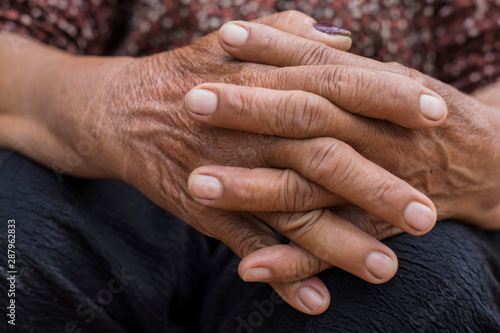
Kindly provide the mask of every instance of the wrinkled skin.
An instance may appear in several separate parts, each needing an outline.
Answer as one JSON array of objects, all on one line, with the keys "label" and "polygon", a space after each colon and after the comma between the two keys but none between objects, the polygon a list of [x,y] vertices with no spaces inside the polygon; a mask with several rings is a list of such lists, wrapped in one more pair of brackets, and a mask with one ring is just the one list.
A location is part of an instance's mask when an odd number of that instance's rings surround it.
[{"label": "wrinkled skin", "polygon": [[[27,143],[17,148],[10,137],[6,146],[13,148],[61,173],[93,178],[110,177],[121,179],[133,185],[155,202],[205,234],[222,240],[249,263],[253,260],[269,260],[273,256],[286,254],[289,260],[278,261],[268,282],[291,304],[302,311],[313,314],[322,313],[330,303],[327,295],[320,307],[306,310],[297,298],[298,288],[307,285],[328,293],[318,279],[310,276],[332,265],[337,265],[373,283],[381,283],[391,278],[395,271],[377,280],[364,269],[364,258],[375,249],[395,259],[395,255],[388,248],[353,228],[351,222],[378,239],[408,230],[402,220],[402,210],[412,200],[435,208],[427,197],[368,162],[370,172],[364,181],[373,191],[359,197],[345,190],[357,180],[349,178],[351,163],[310,171],[305,166],[300,171],[288,157],[299,147],[304,153],[328,147],[318,161],[315,153],[308,165],[325,165],[318,162],[336,160],[332,154],[353,157],[356,151],[327,137],[343,140],[362,155],[419,189],[435,201],[439,218],[455,217],[469,220],[483,227],[498,227],[496,216],[498,181],[495,171],[499,162],[494,151],[498,150],[496,121],[492,109],[444,85],[397,65],[386,65],[353,56],[318,43],[327,41],[288,40],[285,45],[293,45],[298,56],[280,59],[280,55],[265,54],[288,49],[277,44],[259,46],[246,44],[247,51],[239,53],[220,46],[217,34],[211,34],[189,47],[140,59],[73,57],[58,53],[53,55],[55,61],[38,70],[41,77],[52,77],[27,93],[40,99],[42,112],[31,114],[28,106],[21,107],[18,115],[4,118],[3,127],[16,128],[16,134]],[[371,78],[376,81],[385,72],[403,74],[411,78],[392,78],[379,83],[395,82],[405,87],[401,90],[423,90],[425,85],[446,100],[449,114],[448,120],[436,130],[406,129],[385,121],[344,115],[343,132],[325,128],[315,131],[307,126],[298,126],[307,132],[300,135],[265,126],[265,135],[220,128],[196,121],[185,110],[184,98],[191,87],[208,82],[287,90],[303,90],[319,95],[353,113],[363,114],[378,90],[366,89],[366,76],[348,74],[352,70],[334,65],[345,65],[377,71]],[[224,210],[223,204],[212,209],[193,200],[186,181],[193,169],[209,165],[285,170],[286,176],[277,179],[293,182],[292,193],[303,193],[314,200],[297,205],[289,205],[284,211],[296,210],[300,212],[313,210],[313,214],[264,212],[258,205],[244,211]],[[326,228],[340,227],[337,235],[345,252],[328,251],[320,256],[329,240],[318,238]],[[351,180],[340,187],[323,177],[333,168]],[[262,219],[292,239],[292,245],[280,245],[271,230],[257,218]],[[305,140],[289,140],[271,136],[274,131],[282,136],[317,139]],[[271,20],[280,29],[292,20],[288,16],[284,21]],[[345,86],[351,86],[352,95],[341,93]],[[297,69],[277,68],[272,66],[305,66]],[[266,64],[262,65],[237,61],[230,54],[239,59]],[[346,83],[327,89],[322,87],[336,82]],[[252,187],[240,183],[239,190],[248,191]],[[366,103],[357,106],[356,97],[361,97]],[[250,192],[256,199],[266,192]],[[315,249],[310,243],[322,244],[323,249]],[[418,127],[428,128],[442,124],[442,122]],[[274,250],[271,244],[279,247],[279,252],[261,252]],[[312,50],[318,54],[299,56]],[[343,40],[341,45],[328,45],[346,49]],[[310,77],[320,77],[314,85]],[[40,141],[46,149],[36,149]],[[424,234],[431,226],[414,234]],[[374,118],[386,118],[382,112]],[[349,200],[357,206],[345,206]],[[390,224],[380,221],[382,215]],[[370,80],[371,87],[379,86]]]},{"label": "wrinkled skin", "polygon": [[[140,59],[89,57],[74,57],[60,51],[30,41],[18,40],[23,49],[21,56],[7,47],[16,36],[0,35],[0,43],[6,46],[0,56],[10,60],[9,66],[1,68],[5,74],[0,81],[2,87],[0,125],[0,146],[13,149],[55,170],[58,175],[68,174],[79,177],[98,178],[112,177],[124,180],[139,189],[149,198],[203,233],[222,240],[242,257],[260,248],[280,244],[274,233],[253,214],[208,208],[194,201],[188,193],[187,180],[190,172],[197,167],[209,164],[267,168],[279,150],[293,146],[293,142],[278,141],[275,137],[218,128],[197,123],[188,116],[184,109],[184,97],[189,89],[202,82],[221,82],[277,88],[285,88],[278,71],[300,85],[305,84],[300,79],[300,73],[288,73],[275,67],[238,62],[221,49],[215,33],[189,47]],[[389,248],[356,229],[361,238],[359,252],[352,251],[358,265],[350,270],[375,283],[381,283],[391,278],[397,267],[395,255]],[[294,283],[272,283],[273,287],[293,306],[306,313],[317,314],[325,311],[329,303],[328,290],[316,276]],[[276,28],[290,28],[290,32],[319,41],[333,47],[348,49],[351,41],[344,39],[332,39],[316,32],[312,27],[312,19],[295,12],[280,14],[269,20]],[[340,201],[338,196],[304,179],[301,184],[306,184],[313,199],[298,210],[328,207]],[[381,278],[373,277],[364,267],[365,257],[375,249],[393,260],[391,270]],[[393,176],[392,182],[398,185],[401,192],[408,192],[404,200],[418,200],[434,209],[431,200]],[[304,289],[314,289],[321,294],[321,303],[306,308],[299,292]],[[353,226],[348,227],[339,236],[352,232]],[[321,149],[322,145],[319,141],[315,149]],[[309,230],[300,226],[302,234]],[[311,233],[307,237],[312,240],[315,234]],[[387,174],[381,168],[377,172]],[[418,91],[423,88],[415,84]]]},{"label": "wrinkled skin", "polygon": [[499,125],[500,113],[497,107],[489,106],[472,97],[462,93],[448,85],[428,77],[416,71],[394,64],[388,64],[386,70],[393,70],[412,77],[441,95],[446,101],[448,108],[448,117],[445,123],[437,128],[429,130],[417,130],[404,128],[385,121],[370,120],[370,125],[362,137],[354,138],[350,144],[364,156],[405,180],[431,198],[438,208],[438,219],[457,219],[487,229],[500,229],[499,197],[500,193],[500,157],[498,153],[500,146]]},{"label": "wrinkled skin", "polygon": [[[499,193],[499,162],[498,154],[499,140],[496,115],[499,114],[497,110],[461,93],[442,83],[436,90],[447,100],[449,114],[446,123],[434,130],[410,130],[385,122],[379,122],[368,136],[377,142],[377,153],[372,149],[373,141],[367,142],[360,139],[354,146],[361,154],[402,178],[429,196],[438,207],[438,219],[453,218],[488,229],[498,229],[500,225],[498,201]],[[380,154],[380,149],[386,153]]]},{"label": "wrinkled skin", "polygon": [[[319,126],[303,136],[311,138],[329,134],[339,137],[369,159],[423,191],[437,204],[439,219],[455,218],[470,222],[482,228],[499,228],[500,224],[498,217],[499,172],[499,138],[498,134],[499,120],[499,106],[488,105],[473,97],[460,92],[448,85],[396,63],[381,63],[322,46],[315,48],[310,46],[315,42],[301,41],[302,45],[296,60],[281,59],[276,55],[281,46],[297,41],[296,37],[287,35],[279,42],[269,45],[259,39],[256,31],[255,37],[238,51],[226,46],[226,51],[238,58],[244,60],[251,58],[258,61],[259,54],[253,50],[260,50],[260,57],[274,60],[274,64],[292,66],[319,65],[350,66],[395,73],[412,78],[436,92],[445,100],[448,107],[448,119],[441,125],[433,129],[416,129],[404,128],[388,121],[383,120],[360,118],[338,126],[334,129],[323,128]],[[271,132],[290,136],[291,131],[283,128],[292,126],[293,120],[288,125],[272,128]],[[261,29],[268,35],[274,32],[271,28],[256,26],[256,30]],[[201,119],[203,122],[218,125],[217,120]],[[289,118],[304,120],[302,113]],[[392,88],[397,90],[406,88],[396,85]],[[359,91],[365,89],[360,81]],[[297,109],[297,114],[305,111]],[[372,93],[382,93],[375,90]]]},{"label": "wrinkled skin", "polygon": [[[500,112],[494,103],[485,104],[475,97],[464,94],[448,85],[395,63],[385,64],[352,55],[322,46],[314,47],[313,42],[300,40],[295,37],[278,33],[269,28],[245,23],[240,23],[252,30],[251,38],[240,48],[224,46],[225,50],[237,58],[244,60],[274,59],[271,64],[291,66],[324,65],[361,67],[370,70],[378,70],[395,73],[412,78],[436,92],[445,99],[448,109],[448,119],[440,126],[433,129],[414,129],[404,128],[388,121],[360,117],[346,121],[330,129],[320,124],[308,128],[307,133],[301,133],[302,137],[334,136],[346,142],[362,155],[403,179],[430,197],[436,205],[439,219],[453,218],[487,229],[500,229],[499,199],[500,195],[500,147],[499,124]],[[400,233],[402,231],[357,207],[349,206],[336,206],[333,211],[376,237],[382,238]],[[276,273],[291,264],[282,245],[256,251],[244,259],[240,267],[240,273],[252,267],[267,267]],[[290,116],[288,121],[267,129],[264,133],[272,133],[292,137],[292,128],[300,127],[299,121],[309,122],[305,110],[297,110],[297,114]],[[317,258],[312,261],[310,256],[304,255],[303,265],[297,265],[295,279],[303,278],[330,266]],[[259,114],[256,106],[255,123],[232,115],[231,126],[244,130],[259,132],[259,120],[262,125],[269,123],[258,119],[265,119],[264,114]],[[228,110],[217,110],[220,114],[208,118],[194,117],[202,122],[227,127],[229,122],[220,120],[231,116]],[[195,173],[212,174],[229,179],[233,169],[207,166],[199,169]],[[294,60],[278,56],[282,46],[295,43],[298,54]],[[222,208],[240,203],[216,201],[207,203]],[[241,191],[251,191],[253,179],[249,178],[245,187],[240,185]],[[254,100],[254,104],[259,104],[258,96],[251,97],[254,92],[249,91],[245,99]],[[276,34],[272,44],[267,42],[260,36]],[[237,193],[238,189],[231,189],[232,183],[225,185],[225,190]],[[222,88],[216,85],[204,85],[205,88],[217,90]],[[258,210],[260,198],[256,198],[254,210]],[[396,92],[407,87],[395,85]],[[359,90],[367,89],[360,84]]]}]

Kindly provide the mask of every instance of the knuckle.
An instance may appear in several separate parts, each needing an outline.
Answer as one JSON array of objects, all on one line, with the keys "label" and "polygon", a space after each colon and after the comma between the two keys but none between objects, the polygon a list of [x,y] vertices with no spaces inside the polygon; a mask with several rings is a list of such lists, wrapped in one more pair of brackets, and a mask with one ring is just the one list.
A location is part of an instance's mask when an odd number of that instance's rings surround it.
[{"label": "knuckle", "polygon": [[242,258],[259,249],[266,247],[266,245],[262,241],[261,235],[253,234],[247,232],[245,235],[241,236],[240,241],[236,243],[236,254]]},{"label": "knuckle", "polygon": [[293,177],[291,170],[288,169],[283,172],[282,176],[282,187],[279,196],[279,202],[282,202],[284,211],[287,212],[294,211],[297,203],[295,194],[293,194],[297,192],[297,183],[295,177]]},{"label": "knuckle", "polygon": [[[283,148],[286,144],[285,139],[278,136],[270,135],[260,135],[255,143],[256,143],[257,147],[261,147],[259,151],[259,157],[260,167],[264,166],[265,167],[274,167],[281,164]],[[257,165],[254,167],[259,167]]]},{"label": "knuckle", "polygon": [[262,42],[262,46],[261,44],[263,54],[278,54],[278,58],[282,57],[281,56],[281,53],[285,52],[285,48],[279,46],[282,44],[282,34],[278,33],[274,33],[276,34],[271,34],[266,36],[266,37]]},{"label": "knuckle", "polygon": [[[290,125],[293,129],[293,119],[297,109],[296,107],[296,103],[294,103],[294,97],[293,92],[291,93],[283,94],[279,97],[277,106],[276,108],[278,112],[275,113],[275,127],[277,131],[276,135],[286,136],[286,128]],[[290,124],[290,114],[292,119]]]},{"label": "knuckle", "polygon": [[372,104],[375,91],[374,91],[373,87],[381,87],[381,84],[383,84],[383,80],[380,76],[373,73],[369,74],[361,70],[354,82],[354,88],[348,96],[350,97],[348,103],[350,107],[348,111],[352,113],[359,114],[361,113],[361,110],[364,106]]},{"label": "knuckle", "polygon": [[307,253],[307,259],[303,261],[303,266],[302,264],[301,270],[298,275],[300,277],[307,277],[318,273],[322,270],[324,265],[322,260],[311,253]]},{"label": "knuckle", "polygon": [[428,81],[426,76],[417,70],[411,68],[407,68],[409,74],[407,75],[411,78],[415,80],[421,84],[425,86],[427,85]]},{"label": "knuckle", "polygon": [[410,71],[408,67],[404,66],[397,62],[390,62],[385,64],[386,67],[387,65],[387,69],[392,72],[395,73],[406,76],[410,77]]},{"label": "knuckle", "polygon": [[[338,65],[330,66],[320,75],[318,82],[322,83],[319,90],[320,94],[321,95],[328,98],[333,101],[337,101],[342,94],[343,86],[343,80],[347,74],[344,66]],[[322,84],[325,82],[327,84]]]},{"label": "knuckle", "polygon": [[423,84],[425,82],[426,82],[425,78],[423,74],[417,70],[410,68],[407,67],[399,63],[395,62],[390,62],[385,64],[386,68],[391,72],[399,74],[413,79]]},{"label": "knuckle", "polygon": [[240,90],[238,94],[235,99],[235,107],[232,111],[238,118],[243,120],[255,112],[255,108],[258,108],[258,104],[259,98],[257,91],[253,90],[243,89],[245,90]]},{"label": "knuckle", "polygon": [[[372,108],[376,108],[378,106],[373,105],[375,100],[379,99],[380,90],[388,86],[387,78],[387,74],[383,72],[378,72],[361,70],[357,70],[349,76],[351,80],[349,83],[353,88],[349,89],[348,94],[346,91],[345,96],[346,102],[349,107],[347,111],[357,114],[361,114],[366,110],[368,105]],[[392,84],[388,83],[390,87],[389,91],[392,91]]]},{"label": "knuckle", "polygon": [[273,218],[272,224],[275,229],[282,233],[286,233],[289,229],[291,227],[289,226],[293,224],[293,214],[281,212],[277,212],[277,213],[272,215],[272,220]]},{"label": "knuckle", "polygon": [[355,206],[345,206],[334,209],[336,214],[349,221],[359,229],[378,240],[381,240],[395,235],[404,231],[386,222],[380,218],[372,214],[367,212],[360,208]]},{"label": "knuckle", "polygon": [[363,199],[367,202],[372,203],[380,207],[384,207],[392,203],[393,205],[394,200],[397,196],[397,188],[390,182],[385,179],[385,177],[382,177],[376,181],[372,182],[371,190],[367,193]]},{"label": "knuckle", "polygon": [[356,100],[356,91],[362,91],[364,82],[364,71],[357,71],[359,75],[353,74],[353,69],[342,65],[338,65],[336,66],[330,66],[324,75],[321,81],[328,83],[324,86],[328,90],[324,92],[324,96],[329,96],[332,101],[335,102],[342,100],[344,105],[349,105],[349,112],[355,113],[353,111],[360,102]]},{"label": "knuckle", "polygon": [[309,233],[321,219],[325,213],[325,209],[317,209],[306,212],[300,213],[285,213],[279,214],[277,221],[277,229],[288,237],[293,238],[295,242],[299,241],[303,237]]},{"label": "knuckle", "polygon": [[306,198],[310,198],[309,194],[312,192],[310,186],[305,188],[301,186],[300,177],[298,173],[290,169],[286,169],[281,175],[282,179],[281,183],[282,185],[282,189],[280,193],[281,200],[278,201],[283,203],[283,208],[285,212],[295,212],[303,209],[305,205]]},{"label": "knuckle", "polygon": [[288,24],[296,19],[301,15],[305,15],[300,12],[296,10],[288,10],[286,11],[280,12],[270,15],[262,17],[252,22],[255,22],[268,25],[272,27],[278,27],[282,25],[286,27],[291,26]]},{"label": "knuckle", "polygon": [[243,182],[245,183],[238,183],[237,194],[232,199],[241,203],[245,203],[247,205],[251,205],[252,209],[259,210],[268,206],[268,203],[265,196],[263,195],[261,191],[256,191],[253,183]]},{"label": "knuckle", "polygon": [[292,261],[289,266],[288,272],[285,274],[284,278],[288,281],[298,281],[311,276],[320,272],[323,268],[323,261],[319,258],[312,254],[313,253],[308,252],[305,256],[301,258],[297,261]]},{"label": "knuckle", "polygon": [[[402,101],[406,97],[406,93],[405,93],[407,86],[405,85],[401,82],[397,81],[392,84],[392,89],[389,89],[390,96],[390,100],[395,101]],[[389,83],[390,85],[390,82],[386,82]]]},{"label": "knuckle", "polygon": [[243,257],[261,248],[266,247],[261,234],[250,228],[244,227],[236,220],[236,215],[234,216],[226,216],[226,218],[221,217],[221,219],[216,227],[216,237],[232,248],[232,249],[238,256]]},{"label": "knuckle", "polygon": [[328,144],[320,142],[321,143],[308,163],[307,170],[314,175],[314,180],[321,184],[328,184],[328,188],[335,188],[341,186],[347,186],[347,180],[354,167],[354,163],[352,153],[350,152],[351,148],[345,144],[336,140],[331,140]]},{"label": "knuckle", "polygon": [[293,63],[297,63],[299,65],[313,65],[324,64],[326,63],[330,53],[330,48],[323,44],[316,43],[311,41],[308,41],[295,51],[292,59],[294,59]]},{"label": "knuckle", "polygon": [[276,74],[272,71],[266,69],[261,65],[253,63],[241,63],[236,71],[230,74],[226,75],[219,79],[221,83],[232,84],[242,86],[257,87],[265,85],[265,83],[274,82],[276,78]]},{"label": "knuckle", "polygon": [[285,23],[289,23],[294,21],[298,16],[303,16],[304,14],[297,10],[288,10],[277,14],[279,15],[283,15],[285,18]]},{"label": "knuckle", "polygon": [[[314,121],[318,119],[320,111],[319,104],[317,100],[306,93],[299,91],[292,91],[281,97],[277,109],[280,111],[276,113],[276,126],[279,130],[280,135],[289,136],[291,132],[295,138],[300,138],[307,137],[311,130]],[[287,128],[290,133],[288,133]]]},{"label": "knuckle", "polygon": [[321,106],[316,96],[312,96],[309,94],[303,94],[300,99],[301,103],[298,107],[299,109],[293,114],[296,120],[294,124],[297,128],[297,133],[301,134],[305,137],[309,137],[315,134],[311,132],[314,124],[318,123],[325,118],[321,117],[322,111]]}]

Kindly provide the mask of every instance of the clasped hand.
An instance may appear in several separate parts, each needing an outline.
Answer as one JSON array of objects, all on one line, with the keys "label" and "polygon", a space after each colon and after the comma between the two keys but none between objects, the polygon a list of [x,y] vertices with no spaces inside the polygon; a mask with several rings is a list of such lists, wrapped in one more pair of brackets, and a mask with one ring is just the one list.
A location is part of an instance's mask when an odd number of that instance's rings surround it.
[{"label": "clasped hand", "polygon": [[[80,142],[90,142],[92,148],[71,171],[74,176],[118,178],[132,184],[152,200],[204,234],[221,240],[243,259],[238,268],[243,280],[269,282],[288,303],[304,313],[317,314],[325,311],[330,302],[328,291],[316,274],[332,266],[337,266],[371,283],[381,283],[389,280],[397,270],[397,256],[379,240],[404,231],[419,236],[431,230],[438,218],[459,218],[483,227],[498,228],[498,144],[498,122],[495,110],[445,84],[397,64],[386,64],[349,54],[350,41],[347,37],[329,36],[313,29],[314,19],[297,12],[284,12],[252,22],[232,22],[190,46],[143,58],[95,58],[64,56],[59,63],[64,70],[51,74],[51,85],[37,85],[47,111],[31,117],[37,126],[24,126],[28,144],[33,127],[42,132],[53,149],[26,149],[25,154],[44,164],[64,159],[64,149],[77,150]],[[290,239],[290,244],[281,244],[272,228]]]}]

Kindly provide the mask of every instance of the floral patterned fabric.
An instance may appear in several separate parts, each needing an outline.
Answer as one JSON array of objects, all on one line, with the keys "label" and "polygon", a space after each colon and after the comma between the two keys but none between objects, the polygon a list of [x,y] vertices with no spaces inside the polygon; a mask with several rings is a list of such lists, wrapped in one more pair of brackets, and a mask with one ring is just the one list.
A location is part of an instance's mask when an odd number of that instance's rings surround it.
[{"label": "floral patterned fabric", "polygon": [[250,20],[279,11],[296,9],[310,15],[319,21],[329,22],[352,31],[354,43],[352,52],[382,61],[395,61],[434,76],[467,92],[496,81],[500,73],[498,57],[500,49],[500,0],[428,0],[424,1],[400,0],[312,0],[308,1],[238,0],[90,0],[0,0],[0,28],[30,36],[73,53],[101,55],[124,55],[139,56],[163,51],[190,44],[200,37],[219,28],[225,22],[236,19]]}]

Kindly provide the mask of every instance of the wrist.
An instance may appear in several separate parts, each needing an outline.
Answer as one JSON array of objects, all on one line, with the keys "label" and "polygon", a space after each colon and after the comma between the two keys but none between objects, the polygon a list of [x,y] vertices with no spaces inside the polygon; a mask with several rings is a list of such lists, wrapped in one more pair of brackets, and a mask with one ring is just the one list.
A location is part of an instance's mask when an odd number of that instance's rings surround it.
[{"label": "wrist", "polygon": [[59,155],[57,168],[61,168],[65,172],[76,176],[89,177],[115,177],[109,163],[109,152],[114,150],[112,146],[116,141],[117,129],[120,125],[113,122],[113,117],[119,112],[123,112],[121,101],[118,100],[120,81],[127,78],[121,74],[133,60],[133,58],[72,56],[57,64],[57,68],[45,72],[45,88],[40,96],[43,101],[38,104],[40,108],[34,115],[37,123],[42,124],[57,142],[58,150],[64,153],[64,159]]},{"label": "wrist", "polygon": [[128,58],[79,57],[24,38],[20,48],[11,48],[9,40],[23,38],[7,33],[0,33],[0,69],[3,74],[0,78],[0,147],[15,150],[51,168],[61,170],[61,173],[70,173],[78,176],[107,177],[100,152],[102,141],[95,128],[110,106],[113,80],[123,64],[133,60]]},{"label": "wrist", "polygon": [[0,32],[0,77],[0,147],[15,150],[30,156],[36,151],[32,145],[37,136],[44,137],[40,132],[40,126],[33,117],[40,108],[45,111],[41,105],[45,101],[41,96],[41,90],[46,88],[46,72],[55,64],[70,56],[62,51],[44,45],[30,39],[5,32]]}]

